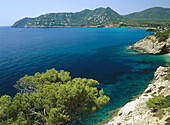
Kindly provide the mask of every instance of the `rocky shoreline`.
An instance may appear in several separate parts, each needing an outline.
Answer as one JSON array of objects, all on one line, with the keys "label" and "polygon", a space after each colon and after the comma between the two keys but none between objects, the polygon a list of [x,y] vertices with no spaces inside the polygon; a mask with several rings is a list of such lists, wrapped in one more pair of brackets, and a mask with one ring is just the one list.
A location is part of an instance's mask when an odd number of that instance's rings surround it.
[{"label": "rocky shoreline", "polygon": [[139,97],[132,101],[128,103],[120,109],[117,115],[111,120],[110,121],[107,125],[155,125],[159,124],[160,125],[164,125],[165,123],[165,119],[169,117],[170,117],[170,115],[167,111],[164,116],[161,120],[158,117],[154,117],[152,112],[151,111],[147,106],[146,103],[149,99],[153,97],[152,95],[153,93],[156,95],[162,94],[165,96],[169,95],[170,93],[170,81],[166,80],[165,79],[166,74],[168,73],[168,69],[165,67],[160,66],[156,71],[154,75],[154,78],[153,83],[150,84],[145,90],[142,95],[139,96]]},{"label": "rocky shoreline", "polygon": [[87,28],[123,28],[138,29],[145,29],[150,27],[139,27],[127,26],[123,26],[111,25],[107,25],[103,26],[97,25],[91,26],[93,25],[85,26],[40,26],[32,25],[34,26],[31,26],[27,27],[29,26],[19,27],[15,27],[11,26],[11,28],[82,28],[80,27],[84,28],[82,27]]},{"label": "rocky shoreline", "polygon": [[132,49],[138,51],[142,53],[156,55],[165,54],[170,53],[170,36],[166,41],[160,42],[159,42],[157,38],[153,35],[150,35],[148,36],[136,43],[128,47],[128,49]]}]

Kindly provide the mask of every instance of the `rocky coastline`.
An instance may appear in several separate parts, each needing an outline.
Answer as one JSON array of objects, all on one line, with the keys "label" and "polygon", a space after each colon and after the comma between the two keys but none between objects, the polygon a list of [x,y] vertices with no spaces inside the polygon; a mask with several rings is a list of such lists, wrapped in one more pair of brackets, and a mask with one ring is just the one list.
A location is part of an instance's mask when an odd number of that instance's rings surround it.
[{"label": "rocky coastline", "polygon": [[128,47],[128,49],[132,49],[142,53],[156,55],[166,54],[170,53],[170,37],[165,41],[159,42],[159,40],[153,35],[148,35],[148,36],[134,44]]},{"label": "rocky coastline", "polygon": [[154,117],[152,111],[147,107],[146,103],[149,99],[153,97],[153,93],[156,95],[162,94],[162,95],[166,96],[170,94],[170,81],[166,80],[165,79],[166,74],[167,76],[168,71],[169,70],[165,67],[160,66],[156,71],[154,75],[154,79],[152,83],[148,85],[148,86],[143,93],[143,94],[134,100],[128,103],[120,109],[116,116],[111,120],[110,121],[107,125],[159,125],[164,125],[165,123],[165,119],[167,119],[170,115],[167,111],[164,116],[161,120],[157,117]]},{"label": "rocky coastline", "polygon": [[103,25],[105,26],[101,25],[103,26],[99,25],[95,25],[83,26],[42,26],[44,25],[40,26],[33,25],[31,26],[17,27],[13,27],[13,26],[10,28],[64,28],[62,27],[67,28],[78,28],[82,27],[87,28],[124,28],[139,29],[145,29],[150,27],[143,27],[137,26],[139,27],[135,26],[126,26],[112,25]]}]

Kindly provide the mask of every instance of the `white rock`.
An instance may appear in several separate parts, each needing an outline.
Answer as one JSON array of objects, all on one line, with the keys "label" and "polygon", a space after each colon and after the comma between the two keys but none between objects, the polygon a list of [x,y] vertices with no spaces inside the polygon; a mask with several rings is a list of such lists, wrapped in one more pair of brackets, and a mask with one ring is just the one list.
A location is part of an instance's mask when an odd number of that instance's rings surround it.
[{"label": "white rock", "polygon": [[[156,95],[161,94],[162,94],[165,96],[169,95],[170,93],[170,81],[166,80],[164,80],[165,76],[167,73],[167,68],[163,67],[159,67],[156,71],[154,77],[155,75],[155,80],[153,84],[148,85],[144,92],[139,98],[132,101],[128,103],[119,110],[118,115],[113,118],[107,125],[127,125],[125,124],[132,125],[157,125],[159,120],[159,118],[155,117],[153,117],[151,110],[147,107],[146,102],[150,99],[148,98],[152,98],[152,93],[156,92]],[[163,125],[163,122],[162,123]]]},{"label": "white rock", "polygon": [[170,51],[170,37],[164,42],[159,42],[154,35],[150,35],[136,43],[130,46],[129,49],[133,49],[143,53],[152,54],[158,54],[169,53]]}]

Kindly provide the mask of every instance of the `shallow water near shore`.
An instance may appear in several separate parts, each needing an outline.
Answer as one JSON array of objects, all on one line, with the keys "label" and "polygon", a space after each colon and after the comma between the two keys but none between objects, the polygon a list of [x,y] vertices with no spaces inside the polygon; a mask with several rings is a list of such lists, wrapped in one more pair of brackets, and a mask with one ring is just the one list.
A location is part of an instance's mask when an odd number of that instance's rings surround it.
[{"label": "shallow water near shore", "polygon": [[102,119],[110,117],[108,111],[116,109],[122,106],[132,99],[133,96],[137,95],[144,90],[153,78],[153,73],[159,65],[165,66],[165,60],[170,59],[168,55],[164,55],[158,56],[142,54],[135,51],[126,49],[130,45],[145,37],[147,34],[144,29],[131,29],[109,28],[27,28],[29,29],[20,28],[0,27],[0,95],[7,94],[13,96],[16,94],[17,90],[13,86],[19,78],[23,77],[25,74],[32,75],[37,72],[44,72],[48,69],[55,68],[58,70],[70,71],[72,78],[79,77],[93,78],[100,82],[99,89],[104,89],[105,94],[111,98],[109,105],[93,114],[98,116],[89,120],[84,118],[81,122],[83,124],[92,124],[96,123],[101,124],[105,124]]}]

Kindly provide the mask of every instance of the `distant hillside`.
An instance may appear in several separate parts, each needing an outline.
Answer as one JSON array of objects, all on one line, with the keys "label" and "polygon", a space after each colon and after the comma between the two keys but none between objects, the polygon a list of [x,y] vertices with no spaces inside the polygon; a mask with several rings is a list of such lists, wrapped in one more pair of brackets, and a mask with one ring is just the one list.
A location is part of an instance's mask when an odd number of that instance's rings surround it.
[{"label": "distant hillside", "polygon": [[[35,18],[24,18],[14,23],[12,27],[73,27],[73,26],[77,27],[86,26],[94,26],[98,27],[109,26],[111,25],[117,27],[122,25],[131,25],[129,26],[140,25],[136,22],[144,21],[145,20],[153,22],[170,22],[170,9],[166,8],[162,8],[158,7],[148,9],[140,12],[134,13],[128,15],[124,15],[124,16],[119,14],[110,8],[108,7],[106,8],[98,8],[94,10],[85,9],[85,10],[79,12],[73,13],[53,13],[45,14]],[[132,22],[129,24],[127,23]]]},{"label": "distant hillside", "polygon": [[125,15],[126,18],[130,18],[132,20],[148,20],[155,21],[157,20],[170,21],[170,8],[165,8],[157,7],[153,7],[155,8],[150,8],[140,12],[136,12],[131,14]]},{"label": "distant hillside", "polygon": [[114,22],[116,23],[120,21],[123,17],[108,7],[109,8],[98,8],[94,10],[89,10],[87,9],[80,12],[72,13],[51,13],[42,15],[36,18],[25,18],[18,21],[14,23],[15,24],[11,27],[46,27],[63,26],[91,26],[105,24],[110,24]]},{"label": "distant hillside", "polygon": [[34,20],[36,19],[32,18],[26,18],[28,17],[24,18],[16,22],[15,23],[12,27],[25,27],[25,25]]},{"label": "distant hillside", "polygon": [[142,23],[153,24],[157,23],[158,24],[164,24],[170,22],[170,8],[165,8],[157,7],[153,7],[155,8],[150,8],[140,12],[136,12],[131,14],[125,15],[124,17],[129,19],[131,21],[136,21]]}]

